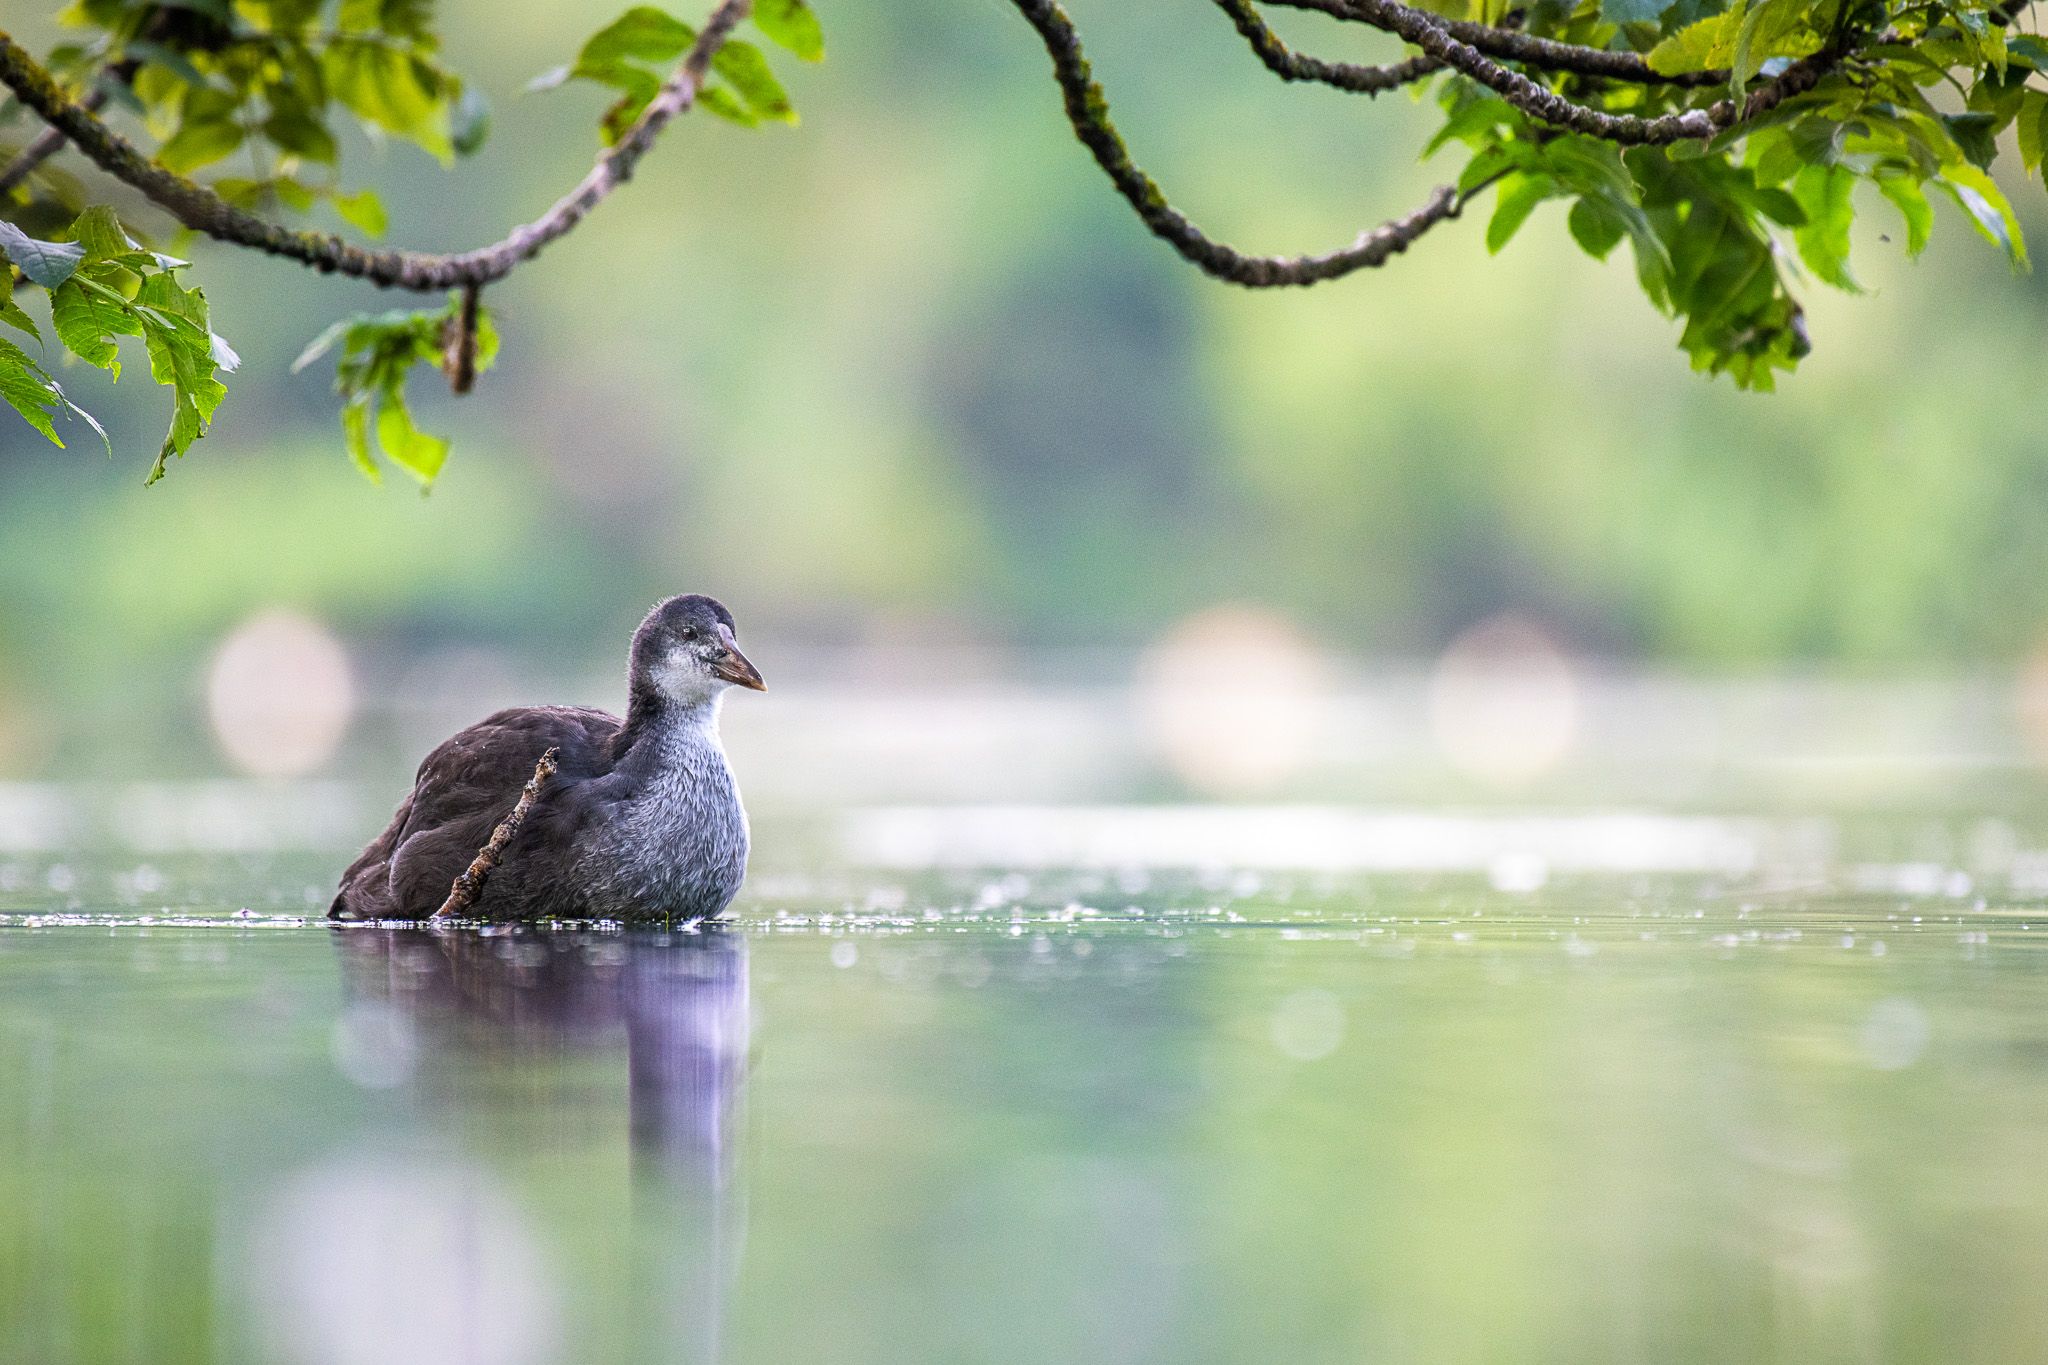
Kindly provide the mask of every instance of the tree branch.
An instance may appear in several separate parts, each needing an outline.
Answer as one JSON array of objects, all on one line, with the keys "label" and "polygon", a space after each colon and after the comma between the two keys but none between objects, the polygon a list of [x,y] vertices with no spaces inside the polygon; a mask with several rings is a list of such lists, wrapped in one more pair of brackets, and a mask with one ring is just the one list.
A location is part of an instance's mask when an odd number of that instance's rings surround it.
[{"label": "tree branch", "polygon": [[[1655,72],[1640,55],[1567,43],[1507,28],[1468,21],[1444,19],[1440,22],[1448,33],[1489,55],[1554,72],[1576,74],[1638,84],[1659,84],[1691,88],[1726,86],[1731,74],[1724,69],[1666,75]],[[1269,4],[1290,4],[1292,0],[1269,0]]]},{"label": "tree branch", "polygon": [[147,158],[82,102],[69,99],[48,72],[5,32],[0,32],[0,82],[105,171],[137,189],[188,227],[219,240],[295,260],[323,272],[341,273],[382,286],[425,292],[479,286],[498,280],[573,229],[610,194],[627,181],[664,126],[693,106],[712,59],[751,8],[752,0],[720,0],[686,56],[626,134],[599,157],[589,173],[539,219],[513,230],[501,241],[470,251],[448,254],[366,249],[330,233],[287,228],[235,208],[209,187],[173,173]]},{"label": "tree branch", "polygon": [[[1621,144],[1666,144],[1689,139],[1706,139],[1811,87],[1841,56],[1824,52],[1797,62],[1775,79],[1757,87],[1740,106],[1726,99],[1706,109],[1686,109],[1651,118],[1611,114],[1576,102],[1487,57],[1472,44],[1454,36],[1445,21],[1395,0],[1278,0],[1295,7],[1312,9],[1364,23],[1401,37],[1448,66],[1493,90],[1524,114],[1553,126]],[[1500,30],[1483,29],[1498,38],[1521,37]]]},{"label": "tree branch", "polygon": [[[0,194],[6,193],[26,179],[43,162],[59,150],[68,139],[55,127],[47,125],[24,147],[0,174]],[[110,97],[109,85],[129,86],[141,64],[138,58],[126,57],[103,68],[94,84],[78,101],[82,108],[95,113],[104,107]],[[143,37],[155,37],[167,13],[159,10],[146,27]]]},{"label": "tree branch", "polygon": [[1070,19],[1054,0],[1012,0],[1042,39],[1063,94],[1066,112],[1076,134],[1149,230],[1210,276],[1249,287],[1309,285],[1384,264],[1389,257],[1404,251],[1435,224],[1458,215],[1463,202],[1450,186],[1439,186],[1421,208],[1362,233],[1347,247],[1320,255],[1292,257],[1251,256],[1209,238],[1169,202],[1152,178],[1132,161],[1121,137],[1109,119],[1107,101],[1093,77]]},{"label": "tree branch", "polygon": [[1285,45],[1261,19],[1248,0],[1215,0],[1266,66],[1284,80],[1321,83],[1342,90],[1373,95],[1411,83],[1443,69],[1441,62],[1423,55],[1387,65],[1365,65],[1330,61],[1294,52]]},{"label": "tree branch", "polygon": [[[1660,75],[1638,54],[1586,47],[1527,34],[1513,28],[1438,18],[1441,28],[1484,54],[1549,71],[1576,74],[1624,82],[1692,88],[1726,85],[1730,76],[1726,70]],[[1428,64],[1418,75],[1441,69],[1442,64],[1424,56],[1394,66],[1351,68],[1342,63],[1328,63],[1289,52],[1252,9],[1249,0],[1216,0],[1231,16],[1268,66],[1287,80],[1316,80],[1342,88],[1374,93],[1389,86],[1357,87],[1318,72],[1319,67],[1336,74],[1351,70],[1363,72],[1394,72],[1411,65]],[[1269,4],[1326,13],[1342,19],[1364,22],[1340,3],[1319,3],[1315,0],[1263,0]]]},{"label": "tree branch", "polygon": [[[0,194],[5,194],[27,179],[40,165],[59,150],[67,140],[64,134],[52,126],[45,125],[15,156],[0,172]],[[106,95],[96,88],[80,101],[80,107],[95,112],[104,105]]]}]

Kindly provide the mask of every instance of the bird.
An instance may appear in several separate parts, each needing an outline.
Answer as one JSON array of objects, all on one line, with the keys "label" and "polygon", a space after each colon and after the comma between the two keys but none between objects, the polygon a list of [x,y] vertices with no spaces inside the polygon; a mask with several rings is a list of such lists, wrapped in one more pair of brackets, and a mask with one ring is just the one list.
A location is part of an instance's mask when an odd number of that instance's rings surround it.
[{"label": "bird", "polygon": [[[631,638],[626,717],[591,708],[540,706],[504,709],[450,737],[426,756],[388,826],[344,872],[328,918],[341,922],[431,919],[503,822],[515,828],[463,917],[516,923],[560,918],[684,923],[716,918],[730,904],[744,878],[750,833],[737,785],[717,733],[722,698],[731,687],[767,690],[760,673],[738,647],[731,611],[710,596],[690,594],[666,598],[650,611]],[[530,780],[536,788],[522,819],[508,820]],[[535,772],[553,750],[553,775]]]}]

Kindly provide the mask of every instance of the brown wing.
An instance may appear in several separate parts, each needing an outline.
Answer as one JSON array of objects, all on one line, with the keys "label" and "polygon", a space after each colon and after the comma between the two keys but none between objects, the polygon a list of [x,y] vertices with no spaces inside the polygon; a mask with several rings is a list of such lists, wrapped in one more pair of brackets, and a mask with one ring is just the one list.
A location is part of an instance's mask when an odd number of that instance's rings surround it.
[{"label": "brown wing", "polygon": [[607,712],[583,708],[539,707],[503,710],[453,736],[430,753],[419,767],[414,787],[398,807],[390,824],[345,871],[329,916],[340,919],[427,918],[445,899],[452,879],[464,869],[515,802],[541,755],[550,747],[558,748],[558,770],[550,789],[568,786],[610,770],[612,742],[622,723]]}]

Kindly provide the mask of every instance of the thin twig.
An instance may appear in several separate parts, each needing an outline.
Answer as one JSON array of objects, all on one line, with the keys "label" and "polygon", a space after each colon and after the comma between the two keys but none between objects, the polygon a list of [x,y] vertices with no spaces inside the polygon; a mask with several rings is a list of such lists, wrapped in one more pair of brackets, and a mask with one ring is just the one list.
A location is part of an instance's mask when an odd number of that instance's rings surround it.
[{"label": "thin twig", "polygon": [[[15,156],[0,173],[0,194],[5,194],[24,181],[44,162],[60,150],[67,140],[64,134],[54,127],[45,125]],[[103,91],[95,89],[84,96],[79,102],[82,107],[95,112],[104,105],[106,97]]]},{"label": "thin twig", "polygon": [[663,127],[694,105],[712,59],[751,9],[752,0],[721,0],[683,60],[625,135],[599,156],[589,173],[540,218],[486,247],[450,254],[365,249],[331,233],[287,228],[235,208],[212,189],[153,163],[81,102],[70,99],[45,69],[8,35],[0,31],[0,82],[106,172],[136,188],[188,227],[220,240],[295,260],[324,272],[342,273],[380,285],[424,292],[486,284],[501,278],[578,225],[604,199],[626,182]]},{"label": "thin twig", "polygon": [[481,288],[471,283],[462,287],[460,308],[456,317],[450,320],[443,346],[443,369],[455,394],[462,395],[470,392],[475,382]]},{"label": "thin twig", "polygon": [[1367,65],[1330,61],[1290,50],[1259,16],[1248,0],[1215,0],[1265,65],[1284,80],[1319,83],[1350,92],[1373,95],[1418,81],[1442,69],[1442,64],[1429,56],[1413,57],[1388,65]]},{"label": "thin twig", "polygon": [[[55,127],[46,125],[15,157],[0,174],[0,195],[12,190],[62,147],[68,139]],[[141,64],[138,58],[126,57],[103,67],[91,88],[77,101],[84,109],[96,113],[109,101],[112,86],[126,87],[131,84]],[[159,10],[145,29],[145,37],[157,34],[165,20],[166,11]]]},{"label": "thin twig", "polygon": [[495,828],[489,839],[466,869],[453,880],[448,896],[431,917],[436,920],[459,918],[479,900],[487,879],[497,864],[504,850],[518,833],[538,795],[556,771],[558,750],[551,746],[540,758],[511,811]]},{"label": "thin twig", "polygon": [[1076,134],[1149,230],[1173,246],[1181,255],[1212,276],[1248,287],[1309,285],[1384,264],[1441,221],[1457,216],[1460,202],[1452,186],[1439,186],[1420,209],[1361,233],[1349,246],[1320,255],[1292,257],[1251,256],[1208,237],[1169,202],[1152,178],[1133,162],[1108,113],[1107,101],[1093,77],[1070,19],[1054,0],[1012,0],[1040,36],[1052,62],[1068,116]]}]

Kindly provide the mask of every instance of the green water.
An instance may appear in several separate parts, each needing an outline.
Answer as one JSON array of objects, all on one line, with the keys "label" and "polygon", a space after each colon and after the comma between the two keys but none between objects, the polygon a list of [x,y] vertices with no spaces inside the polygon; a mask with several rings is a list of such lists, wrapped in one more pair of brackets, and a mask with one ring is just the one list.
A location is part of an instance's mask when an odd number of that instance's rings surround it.
[{"label": "green water", "polygon": [[0,1356],[10,1362],[1350,1362],[2027,1361],[2048,1359],[2048,941],[2021,899],[1742,890],[1678,877],[1585,878],[1517,896],[1470,877],[861,879],[765,888],[728,929],[668,936],[562,931],[485,936],[327,927],[282,919],[322,871],[249,863],[209,874],[264,891],[195,905],[173,870],[28,871],[0,900]]}]

